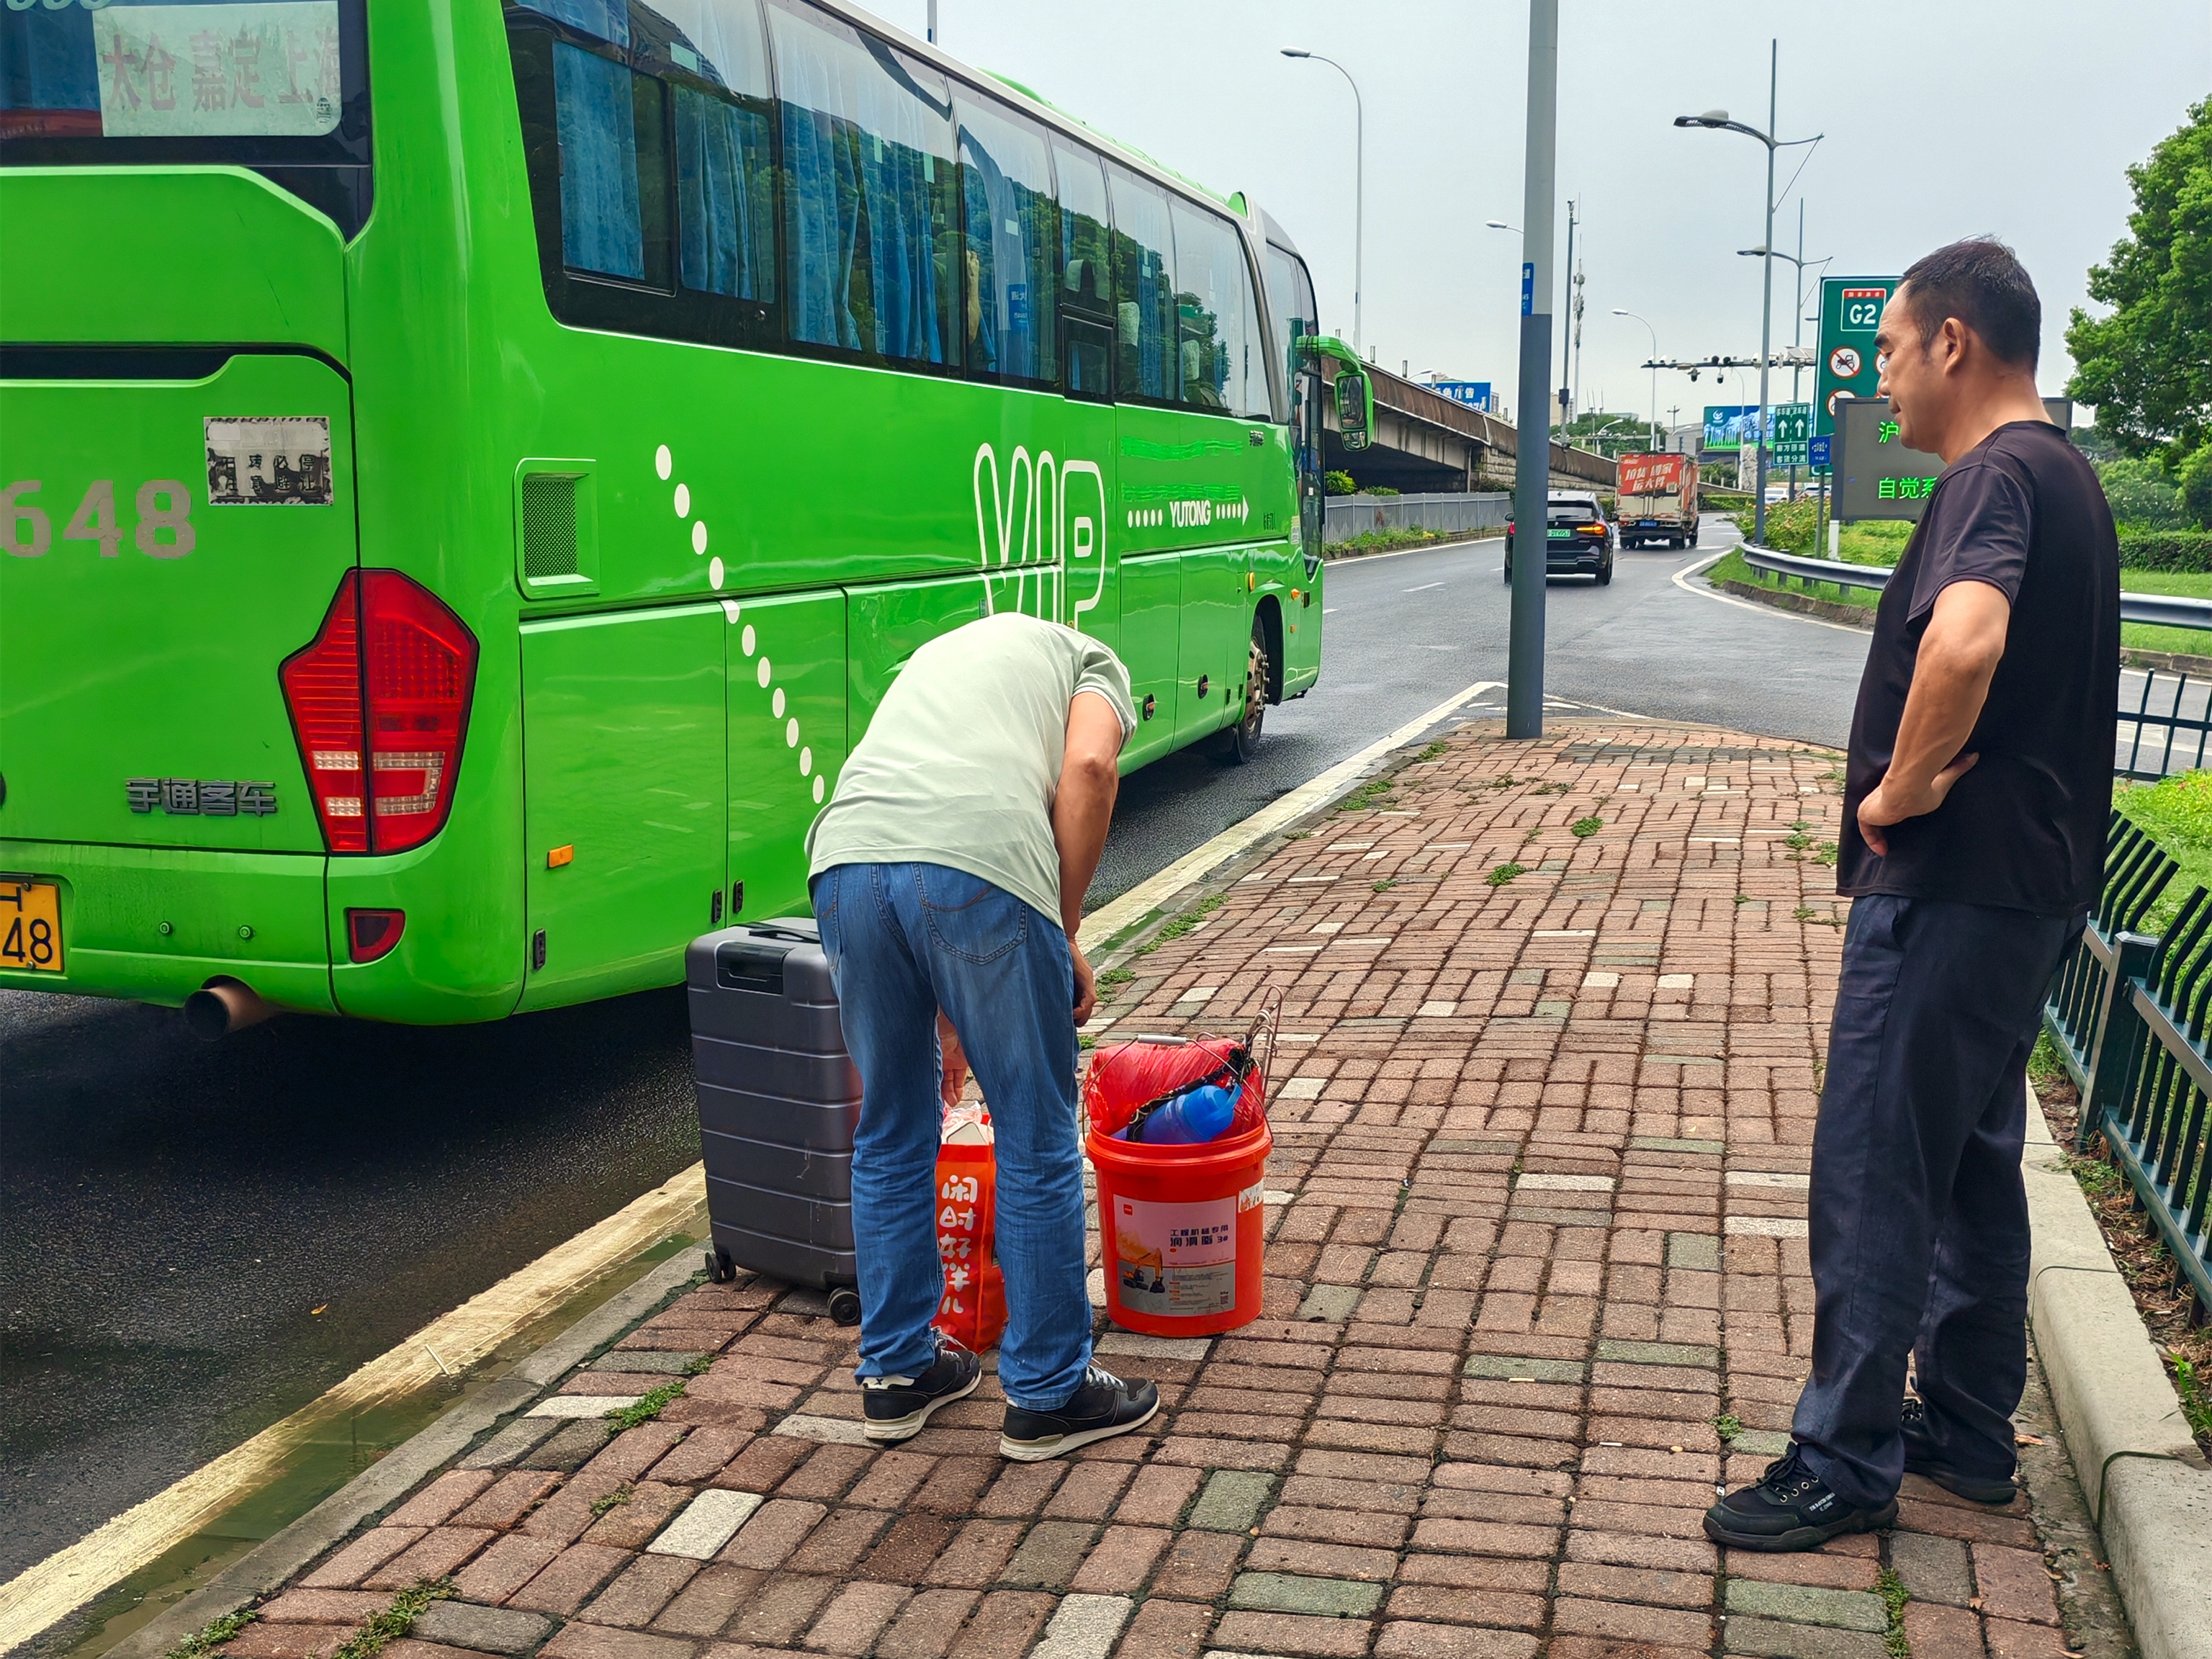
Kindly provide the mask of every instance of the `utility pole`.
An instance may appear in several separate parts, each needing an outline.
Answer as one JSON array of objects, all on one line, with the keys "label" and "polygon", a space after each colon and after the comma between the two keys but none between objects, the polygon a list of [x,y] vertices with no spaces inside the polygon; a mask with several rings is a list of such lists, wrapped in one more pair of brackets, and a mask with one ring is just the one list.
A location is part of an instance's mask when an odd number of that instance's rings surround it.
[{"label": "utility pole", "polygon": [[1519,382],[1515,500],[1516,555],[1512,569],[1506,726],[1508,738],[1534,738],[1542,734],[1550,427],[1549,357],[1559,32],[1557,0],[1529,0]]},{"label": "utility pole", "polygon": [[938,43],[938,0],[927,0],[927,39],[929,44],[934,45]]},{"label": "utility pole", "polygon": [[[1770,142],[1766,147],[1766,173],[1763,275],[1761,356],[1759,380],[1759,422],[1753,541],[1765,544],[1765,491],[1767,466],[1771,448],[1769,391],[1771,347],[1772,254],[1774,207],[1775,146]],[[1778,76],[1778,38],[1771,40],[1769,136],[1777,131]]]},{"label": "utility pole", "polygon": [[[1571,337],[1565,329],[1562,329],[1562,368],[1557,404],[1559,412],[1559,426],[1563,442],[1572,416],[1571,380]],[[1571,315],[1571,275],[1574,266],[1574,248],[1578,220],[1578,203],[1571,199],[1566,204],[1568,220],[1565,270],[1569,277],[1563,296],[1563,311]],[[1556,51],[1556,25],[1553,26],[1554,54]]]},{"label": "utility pole", "polygon": [[1583,322],[1586,301],[1584,292],[1585,273],[1578,264],[1575,268],[1573,278],[1573,301],[1571,314],[1573,371],[1570,381],[1572,391],[1571,405],[1578,414],[1582,410],[1579,374],[1583,340]]},{"label": "utility pole", "polygon": [[1770,447],[1768,389],[1771,352],[1771,329],[1775,152],[1778,148],[1818,143],[1821,135],[1802,140],[1780,141],[1772,135],[1778,106],[1778,39],[1771,40],[1769,130],[1764,131],[1729,118],[1727,111],[1715,108],[1698,115],[1676,117],[1673,125],[1679,128],[1694,127],[1735,131],[1759,140],[1767,150],[1767,165],[1764,208],[1765,233],[1759,252],[1763,264],[1763,292],[1759,439],[1753,539],[1763,542],[1765,524],[1765,476]]}]

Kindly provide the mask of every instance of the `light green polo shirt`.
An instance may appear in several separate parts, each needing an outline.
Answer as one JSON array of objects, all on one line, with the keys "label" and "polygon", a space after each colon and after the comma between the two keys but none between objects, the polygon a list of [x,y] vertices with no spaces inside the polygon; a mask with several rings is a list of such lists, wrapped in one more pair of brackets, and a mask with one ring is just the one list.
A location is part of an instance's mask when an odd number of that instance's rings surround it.
[{"label": "light green polo shirt", "polygon": [[1000,886],[1057,923],[1060,916],[1059,856],[1049,817],[1063,761],[1069,705],[1080,691],[1097,692],[1115,709],[1125,740],[1136,724],[1127,668],[1107,646],[1066,627],[1020,614],[999,614],[972,622],[919,648],[901,672],[840,773],[835,794],[808,831],[810,878],[837,865],[927,861],[959,869]]}]

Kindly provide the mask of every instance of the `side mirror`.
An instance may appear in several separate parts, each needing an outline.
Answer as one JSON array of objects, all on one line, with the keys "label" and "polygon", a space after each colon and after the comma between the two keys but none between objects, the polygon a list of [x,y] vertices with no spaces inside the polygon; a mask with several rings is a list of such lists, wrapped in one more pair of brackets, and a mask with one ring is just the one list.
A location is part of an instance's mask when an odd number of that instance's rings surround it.
[{"label": "side mirror", "polygon": [[1334,383],[1340,438],[1346,451],[1363,451],[1371,443],[1371,385],[1364,373],[1355,369],[1340,372]]},{"label": "side mirror", "polygon": [[1334,387],[1340,438],[1346,451],[1362,451],[1372,443],[1373,400],[1371,384],[1358,356],[1338,338],[1317,334],[1299,337],[1297,346],[1313,357],[1333,360],[1338,368]]}]

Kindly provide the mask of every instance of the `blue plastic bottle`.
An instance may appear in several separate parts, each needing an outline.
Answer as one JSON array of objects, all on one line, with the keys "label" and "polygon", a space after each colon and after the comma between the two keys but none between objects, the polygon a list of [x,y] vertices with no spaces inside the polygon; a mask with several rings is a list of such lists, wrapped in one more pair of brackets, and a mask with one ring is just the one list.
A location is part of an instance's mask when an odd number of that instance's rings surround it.
[{"label": "blue plastic bottle", "polygon": [[1240,1086],[1234,1084],[1215,1084],[1191,1090],[1161,1106],[1127,1131],[1125,1138],[1153,1146],[1202,1144],[1219,1139],[1229,1129],[1234,1119]]}]

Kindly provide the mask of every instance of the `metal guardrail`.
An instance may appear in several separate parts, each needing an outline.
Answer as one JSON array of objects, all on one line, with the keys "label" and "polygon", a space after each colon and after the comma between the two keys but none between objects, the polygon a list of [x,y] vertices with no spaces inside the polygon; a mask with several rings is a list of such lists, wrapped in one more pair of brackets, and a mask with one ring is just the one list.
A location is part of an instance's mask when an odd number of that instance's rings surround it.
[{"label": "metal guardrail", "polygon": [[1358,495],[1329,497],[1326,502],[1323,538],[1326,545],[1335,545],[1360,534],[1402,528],[1418,528],[1449,533],[1474,534],[1490,530],[1502,531],[1511,509],[1511,496],[1502,492],[1433,493],[1382,497]]},{"label": "metal guardrail", "polygon": [[[2201,769],[2206,765],[2208,744],[2212,744],[2212,686],[2202,680],[2196,682],[2196,697],[2191,697],[2191,679],[2187,674],[2171,674],[2162,681],[2157,670],[2145,670],[2136,707],[2130,708],[2123,702],[2118,710],[2119,741],[2127,744],[2124,757],[2116,746],[2114,775],[2131,780],[2158,781],[2179,770]],[[2189,755],[2187,738],[2193,734],[2194,757]],[[2175,765],[2178,748],[2184,757],[2181,766]],[[2160,707],[2153,708],[2154,690],[2160,697]]]},{"label": "metal guardrail", "polygon": [[2138,931],[2179,867],[2148,836],[2114,812],[2109,831],[2105,882],[2081,940],[2055,977],[2044,1018],[2081,1097],[2076,1150],[2085,1150],[2101,1134],[2130,1188],[2133,1206],[2144,1212],[2193,1292],[2191,1323],[2212,1316],[2212,1240],[2207,1234],[2207,1207],[2212,1191],[2212,1057],[2206,1030],[2212,1002],[2212,898],[2201,885],[2194,890],[2170,927],[2158,936]]},{"label": "metal guardrail", "polygon": [[[1745,562],[1755,569],[1784,578],[1796,576],[1809,586],[1816,580],[1843,586],[1882,590],[1893,573],[1892,568],[1859,565],[1781,552],[1746,544],[1741,550]],[[2212,630],[2212,599],[2122,592],[2120,618],[2124,622]]]}]

